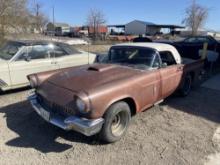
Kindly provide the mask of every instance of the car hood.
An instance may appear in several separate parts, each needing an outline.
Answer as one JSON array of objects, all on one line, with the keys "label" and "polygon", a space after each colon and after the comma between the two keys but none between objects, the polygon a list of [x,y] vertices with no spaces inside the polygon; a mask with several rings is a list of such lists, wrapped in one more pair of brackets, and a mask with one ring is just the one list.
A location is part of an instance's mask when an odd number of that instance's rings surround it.
[{"label": "car hood", "polygon": [[88,65],[79,67],[71,68],[67,70],[65,70],[53,76],[46,81],[50,83],[63,88],[68,89],[74,92],[84,91],[88,91],[97,87],[122,80],[124,80],[141,73],[141,71],[140,70],[136,70],[131,68],[117,65],[105,64],[95,64],[91,65]]}]

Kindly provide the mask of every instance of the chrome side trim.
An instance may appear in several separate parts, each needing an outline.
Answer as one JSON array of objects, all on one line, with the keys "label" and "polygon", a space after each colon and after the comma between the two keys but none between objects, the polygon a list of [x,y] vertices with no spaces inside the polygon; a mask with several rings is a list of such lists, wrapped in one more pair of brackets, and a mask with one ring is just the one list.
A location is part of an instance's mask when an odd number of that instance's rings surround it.
[{"label": "chrome side trim", "polygon": [[[104,123],[104,119],[102,118],[92,120],[78,117],[76,116],[72,116],[65,118],[61,116],[56,115],[50,112],[51,114],[51,116],[49,120],[45,120],[50,123],[64,130],[70,131],[68,130],[73,130],[77,132],[81,133],[87,136],[91,136],[96,134],[100,132]],[[36,95],[32,95],[27,98],[31,101],[32,106],[39,115],[43,118],[41,111],[47,111],[38,103]]]},{"label": "chrome side trim", "polygon": [[5,87],[9,85],[1,79],[0,80],[0,87]]}]

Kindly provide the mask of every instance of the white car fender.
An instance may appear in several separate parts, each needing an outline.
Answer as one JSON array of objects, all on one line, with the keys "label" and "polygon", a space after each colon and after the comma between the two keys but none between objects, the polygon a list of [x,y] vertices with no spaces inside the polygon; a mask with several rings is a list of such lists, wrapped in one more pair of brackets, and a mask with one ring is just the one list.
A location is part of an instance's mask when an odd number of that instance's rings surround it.
[{"label": "white car fender", "polygon": [[87,55],[89,60],[89,64],[93,64],[94,63],[96,58],[96,54],[90,52],[86,52],[81,50],[80,51],[84,57],[84,55]]},{"label": "white car fender", "polygon": [[0,62],[0,89],[4,90],[4,88],[6,88],[11,85],[10,73],[9,72],[8,63],[6,61],[2,60]]}]

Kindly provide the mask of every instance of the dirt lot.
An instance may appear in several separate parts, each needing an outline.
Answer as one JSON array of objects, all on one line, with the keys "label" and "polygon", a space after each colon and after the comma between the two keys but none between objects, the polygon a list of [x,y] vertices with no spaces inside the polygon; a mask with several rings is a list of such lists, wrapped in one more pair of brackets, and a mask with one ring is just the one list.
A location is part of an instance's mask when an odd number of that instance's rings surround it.
[{"label": "dirt lot", "polygon": [[28,90],[22,91],[18,91],[4,94],[0,96],[0,164],[93,164],[162,164],[190,164],[195,165],[204,163],[208,155],[215,153],[216,149],[212,141],[212,137],[220,121],[220,92],[203,88],[198,88],[192,92],[189,96],[183,99],[177,96],[170,97],[160,107],[154,107],[147,111],[139,114],[133,118],[127,134],[121,141],[113,144],[103,144],[98,141],[98,136],[88,138],[75,132],[66,132],[49,124],[44,121],[35,113],[26,99]]},{"label": "dirt lot", "polygon": [[[89,138],[74,132],[66,132],[47,123],[35,113],[26,99],[28,90],[14,91],[0,95],[0,165],[15,164],[78,164],[101,164],[128,164],[126,165],[140,164],[179,165],[185,164],[200,165],[204,164],[209,156],[218,152],[218,147],[213,141],[213,136],[219,126],[220,120],[220,92],[201,87],[193,90],[189,97],[183,98],[176,96],[169,97],[160,107],[154,107],[147,111],[139,114],[133,118],[129,129],[125,137],[119,142],[112,144],[104,144],[100,142],[98,136],[89,137]],[[109,46],[90,46],[91,52],[97,52],[101,53],[106,52]],[[87,50],[87,46],[80,46],[81,49]]]}]

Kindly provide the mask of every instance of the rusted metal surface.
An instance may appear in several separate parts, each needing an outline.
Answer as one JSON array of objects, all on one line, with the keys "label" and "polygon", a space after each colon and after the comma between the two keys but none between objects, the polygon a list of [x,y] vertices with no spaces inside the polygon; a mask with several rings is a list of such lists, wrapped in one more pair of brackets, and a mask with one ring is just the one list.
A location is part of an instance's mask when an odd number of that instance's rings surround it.
[{"label": "rusted metal surface", "polygon": [[[203,61],[196,61],[198,62],[187,64],[180,64],[149,71],[143,70],[138,70],[123,66],[108,64],[96,64],[70,68],[52,72],[48,72],[37,74],[36,75],[38,82],[38,86],[35,92],[58,106],[62,106],[67,109],[72,109],[72,113],[90,119],[94,119],[102,117],[109,106],[118,101],[126,99],[131,101],[134,103],[136,112],[140,112],[145,110],[153,105],[157,102],[169,96],[180,87],[185,75],[189,73],[193,73],[196,79],[203,65]],[[89,113],[83,115],[77,112],[77,111],[74,107],[74,96],[80,97],[90,109]],[[28,78],[32,79],[33,75]]]}]

